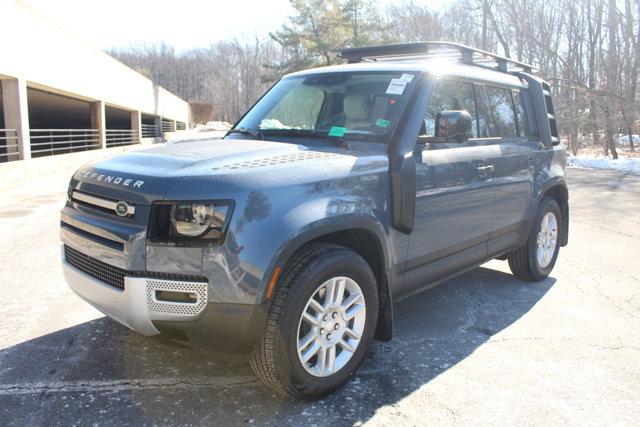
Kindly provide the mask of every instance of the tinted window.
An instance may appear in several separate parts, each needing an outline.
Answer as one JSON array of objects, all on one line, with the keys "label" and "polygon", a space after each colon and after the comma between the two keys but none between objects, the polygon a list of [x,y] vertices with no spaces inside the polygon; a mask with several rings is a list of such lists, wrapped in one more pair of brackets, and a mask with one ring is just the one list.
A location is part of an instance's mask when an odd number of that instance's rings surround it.
[{"label": "tinted window", "polygon": [[525,109],[524,106],[527,105],[525,96],[527,96],[529,92],[525,91],[514,90],[513,93],[514,102],[518,128],[520,136],[527,136],[525,137],[534,136],[537,134],[535,127],[530,121]]},{"label": "tinted window", "polygon": [[477,117],[475,103],[474,89],[471,83],[447,80],[438,80],[431,96],[424,121],[425,127],[420,134],[431,137],[435,136],[435,120],[437,113],[446,110],[462,110],[466,111],[471,115],[473,123],[472,128],[472,137],[477,139]]},{"label": "tinted window", "polygon": [[486,86],[487,104],[487,114],[489,121],[489,137],[513,137],[517,136],[516,123],[512,95],[510,89],[501,88]]}]

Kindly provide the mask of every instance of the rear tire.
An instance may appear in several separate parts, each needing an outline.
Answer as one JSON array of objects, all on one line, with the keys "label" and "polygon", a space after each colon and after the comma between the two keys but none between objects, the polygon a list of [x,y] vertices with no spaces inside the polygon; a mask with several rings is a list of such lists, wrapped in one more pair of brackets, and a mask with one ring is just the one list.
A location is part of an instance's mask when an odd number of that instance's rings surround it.
[{"label": "rear tire", "polygon": [[551,272],[556,262],[559,251],[563,228],[561,211],[556,201],[549,197],[543,197],[537,212],[526,245],[510,253],[508,259],[510,269],[516,278],[527,281],[540,281],[547,277]]},{"label": "rear tire", "polygon": [[[255,373],[264,383],[277,392],[305,400],[318,398],[342,386],[357,369],[367,352],[374,335],[378,314],[378,300],[376,280],[371,268],[363,258],[352,250],[334,244],[312,244],[302,250],[289,261],[278,282],[264,333],[251,357],[251,366]],[[305,364],[302,360],[312,354]],[[332,362],[335,370],[328,369]]]}]

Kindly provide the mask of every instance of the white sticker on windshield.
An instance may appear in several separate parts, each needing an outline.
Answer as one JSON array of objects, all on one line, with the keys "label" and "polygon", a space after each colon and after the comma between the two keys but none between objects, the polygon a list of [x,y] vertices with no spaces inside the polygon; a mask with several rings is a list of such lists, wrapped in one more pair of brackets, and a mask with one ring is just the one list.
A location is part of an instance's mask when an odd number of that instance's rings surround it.
[{"label": "white sticker on windshield", "polygon": [[415,77],[413,76],[415,75],[411,74],[404,73],[400,78],[400,80],[405,80],[403,81],[410,82]]},{"label": "white sticker on windshield", "polygon": [[398,95],[402,95],[403,92],[407,83],[409,83],[405,80],[399,79],[392,79],[386,91],[386,94]]}]

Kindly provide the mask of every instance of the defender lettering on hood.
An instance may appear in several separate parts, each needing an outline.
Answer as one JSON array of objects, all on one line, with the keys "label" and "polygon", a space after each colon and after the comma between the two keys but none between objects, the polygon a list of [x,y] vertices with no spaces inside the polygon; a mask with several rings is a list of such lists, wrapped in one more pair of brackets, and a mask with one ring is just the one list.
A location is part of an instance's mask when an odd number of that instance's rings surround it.
[{"label": "defender lettering on hood", "polygon": [[89,171],[82,170],[77,173],[78,178],[82,178],[91,179],[101,182],[110,183],[117,185],[121,185],[127,187],[131,186],[133,188],[141,188],[145,181],[137,180],[134,183],[133,179],[117,176],[107,175]]}]

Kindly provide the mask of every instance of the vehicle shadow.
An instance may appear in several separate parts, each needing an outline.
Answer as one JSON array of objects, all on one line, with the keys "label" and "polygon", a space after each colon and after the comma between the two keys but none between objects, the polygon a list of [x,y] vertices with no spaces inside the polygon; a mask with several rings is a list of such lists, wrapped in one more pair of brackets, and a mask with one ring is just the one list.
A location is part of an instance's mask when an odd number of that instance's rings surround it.
[{"label": "vehicle shadow", "polygon": [[0,351],[0,424],[89,424],[97,421],[108,424],[279,424],[349,424],[370,419],[382,407],[396,403],[466,358],[494,335],[511,325],[528,312],[556,282],[553,278],[537,283],[520,282],[509,274],[482,267],[394,305],[396,337],[389,343],[375,342],[357,375],[342,389],[317,402],[301,402],[278,396],[260,384],[251,373],[246,357],[228,356],[174,346],[136,334],[108,319],[102,318],[37,338]]}]

